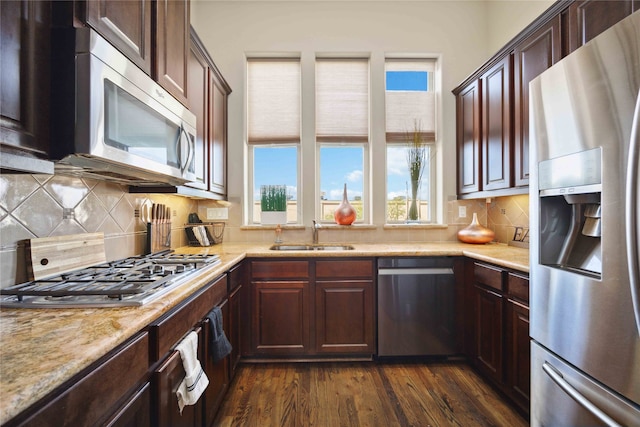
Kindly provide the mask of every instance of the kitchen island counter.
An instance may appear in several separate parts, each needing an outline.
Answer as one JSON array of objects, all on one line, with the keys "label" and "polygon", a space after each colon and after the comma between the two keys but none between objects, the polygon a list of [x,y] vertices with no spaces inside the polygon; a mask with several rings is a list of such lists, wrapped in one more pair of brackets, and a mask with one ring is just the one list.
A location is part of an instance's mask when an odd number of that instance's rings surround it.
[{"label": "kitchen island counter", "polygon": [[237,244],[222,244],[207,248],[193,247],[180,248],[176,252],[189,253],[214,253],[220,255],[221,264],[205,268],[160,300],[138,307],[106,308],[36,309],[13,309],[3,308],[0,315],[0,424],[3,424],[55,390],[60,385],[80,372],[143,329],[150,323],[174,307],[204,285],[222,274],[247,257],[367,257],[390,256],[465,256],[528,273],[528,250],[498,244],[474,245],[451,242],[437,243],[421,243],[353,244],[354,249],[345,251],[276,251],[268,249],[272,244],[257,243]]}]

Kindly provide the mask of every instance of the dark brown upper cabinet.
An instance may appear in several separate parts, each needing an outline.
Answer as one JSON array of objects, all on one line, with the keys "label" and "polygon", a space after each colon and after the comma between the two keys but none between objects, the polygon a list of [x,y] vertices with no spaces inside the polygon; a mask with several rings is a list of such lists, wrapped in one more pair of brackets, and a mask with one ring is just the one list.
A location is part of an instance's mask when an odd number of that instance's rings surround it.
[{"label": "dark brown upper cabinet", "polygon": [[459,198],[477,198],[528,193],[529,177],[529,82],[561,59],[622,19],[640,9],[640,0],[587,0],[561,1],[555,3],[452,91],[456,97],[457,143],[457,190]]},{"label": "dark brown upper cabinet", "polygon": [[49,77],[51,56],[50,38],[51,16],[51,1],[0,1],[0,154],[0,170],[4,172],[53,173],[53,163],[47,161],[49,150],[49,115],[50,81]]},{"label": "dark brown upper cabinet", "polygon": [[87,2],[87,23],[109,41],[135,64],[148,74],[152,74],[152,24],[151,20],[152,14],[152,0],[115,1],[105,0],[93,0]]},{"label": "dark brown upper cabinet", "polygon": [[512,68],[512,56],[508,55],[482,75],[482,111],[483,125],[482,132],[483,136],[482,147],[482,173],[484,190],[495,190],[508,188],[512,185],[511,176],[511,153],[512,129],[511,122]]},{"label": "dark brown upper cabinet", "polygon": [[190,0],[156,0],[155,45],[154,55],[155,71],[154,77],[157,82],[183,104],[187,105],[187,86],[188,74],[187,67],[190,51]]},{"label": "dark brown upper cabinet", "polygon": [[514,56],[514,166],[513,170],[515,186],[528,186],[529,182],[529,82],[551,66],[561,59],[561,45],[560,40],[561,20],[559,15],[551,20],[516,46]]},{"label": "dark brown upper cabinet", "polygon": [[461,89],[456,98],[457,108],[457,130],[458,194],[465,194],[480,191],[481,163],[480,164],[481,146],[481,81],[477,78]]}]

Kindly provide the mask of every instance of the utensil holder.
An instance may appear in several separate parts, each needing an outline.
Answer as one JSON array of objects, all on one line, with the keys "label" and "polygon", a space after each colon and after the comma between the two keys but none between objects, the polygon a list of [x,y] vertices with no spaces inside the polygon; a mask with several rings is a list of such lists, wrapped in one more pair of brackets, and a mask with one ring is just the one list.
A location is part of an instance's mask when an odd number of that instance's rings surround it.
[{"label": "utensil holder", "polygon": [[171,248],[171,222],[158,222],[156,223],[152,222],[147,224],[147,241],[146,243],[147,253],[153,253],[165,250]]}]

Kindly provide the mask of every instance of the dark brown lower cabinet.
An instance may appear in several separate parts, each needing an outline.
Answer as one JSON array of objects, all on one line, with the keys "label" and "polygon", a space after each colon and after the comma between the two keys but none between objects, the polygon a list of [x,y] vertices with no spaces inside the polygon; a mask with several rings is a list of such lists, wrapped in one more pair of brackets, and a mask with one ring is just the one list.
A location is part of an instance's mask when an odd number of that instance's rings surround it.
[{"label": "dark brown lower cabinet", "polygon": [[531,349],[529,333],[529,309],[527,305],[512,299],[508,299],[506,305],[507,351],[507,358],[506,362],[507,370],[507,383],[511,395],[517,404],[524,410],[528,412],[530,403],[530,353]]},{"label": "dark brown lower cabinet", "polygon": [[311,309],[310,304],[309,281],[261,281],[252,283],[254,304],[252,324],[253,328],[253,348],[256,354],[271,355],[296,355],[309,353],[310,344],[310,333],[309,326]]},{"label": "dark brown lower cabinet", "polygon": [[176,392],[179,386],[186,374],[184,370],[182,360],[179,352],[175,349],[154,372],[154,379],[156,402],[155,401],[156,409],[153,421],[153,426],[163,427],[178,426],[193,427],[202,425],[202,399],[194,405],[185,406],[180,414],[176,396]]},{"label": "dark brown lower cabinet", "polygon": [[[211,331],[211,322],[206,318],[203,322],[203,329],[201,350],[203,350],[201,361],[204,370],[209,380],[209,384],[204,393],[203,409],[204,417],[204,426],[211,426],[229,386],[229,373],[230,357],[228,356],[221,360],[214,362],[210,345],[209,338]],[[226,299],[217,306],[221,308],[223,318],[223,327],[229,324],[229,304]]]},{"label": "dark brown lower cabinet", "polygon": [[114,416],[114,417],[105,424],[108,427],[151,427],[151,415],[150,411],[151,405],[151,396],[150,383],[145,383],[143,387],[135,393],[132,397]]},{"label": "dark brown lower cabinet", "polygon": [[374,322],[375,318],[374,258],[306,259],[297,258],[289,260],[254,260],[250,262],[251,288],[251,349],[244,354],[248,356],[275,356],[286,357],[344,355],[372,356],[376,351]]},{"label": "dark brown lower cabinet", "polygon": [[502,381],[503,376],[502,361],[502,355],[503,347],[502,343],[503,335],[502,316],[503,318],[503,298],[499,293],[479,286],[475,286],[475,302],[476,344],[476,366],[488,376],[497,381]]},{"label": "dark brown lower cabinet", "polygon": [[527,274],[467,259],[465,271],[466,279],[465,318],[465,351],[470,362],[478,371],[507,396],[527,416],[529,412],[530,380],[530,347],[529,324],[529,280]]},{"label": "dark brown lower cabinet", "polygon": [[374,333],[374,293],[373,281],[317,281],[316,286],[315,302],[316,312],[315,320],[316,342],[316,352],[321,353],[368,353],[373,354],[375,350]]}]

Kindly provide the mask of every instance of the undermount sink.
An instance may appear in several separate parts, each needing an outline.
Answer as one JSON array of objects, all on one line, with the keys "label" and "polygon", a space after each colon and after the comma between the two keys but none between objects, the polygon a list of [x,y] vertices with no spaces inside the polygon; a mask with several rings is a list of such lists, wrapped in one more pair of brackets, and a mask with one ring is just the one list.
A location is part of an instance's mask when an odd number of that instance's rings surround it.
[{"label": "undermount sink", "polygon": [[276,244],[272,246],[271,245],[270,250],[289,251],[339,251],[352,250],[355,248],[351,245],[331,244]]}]

